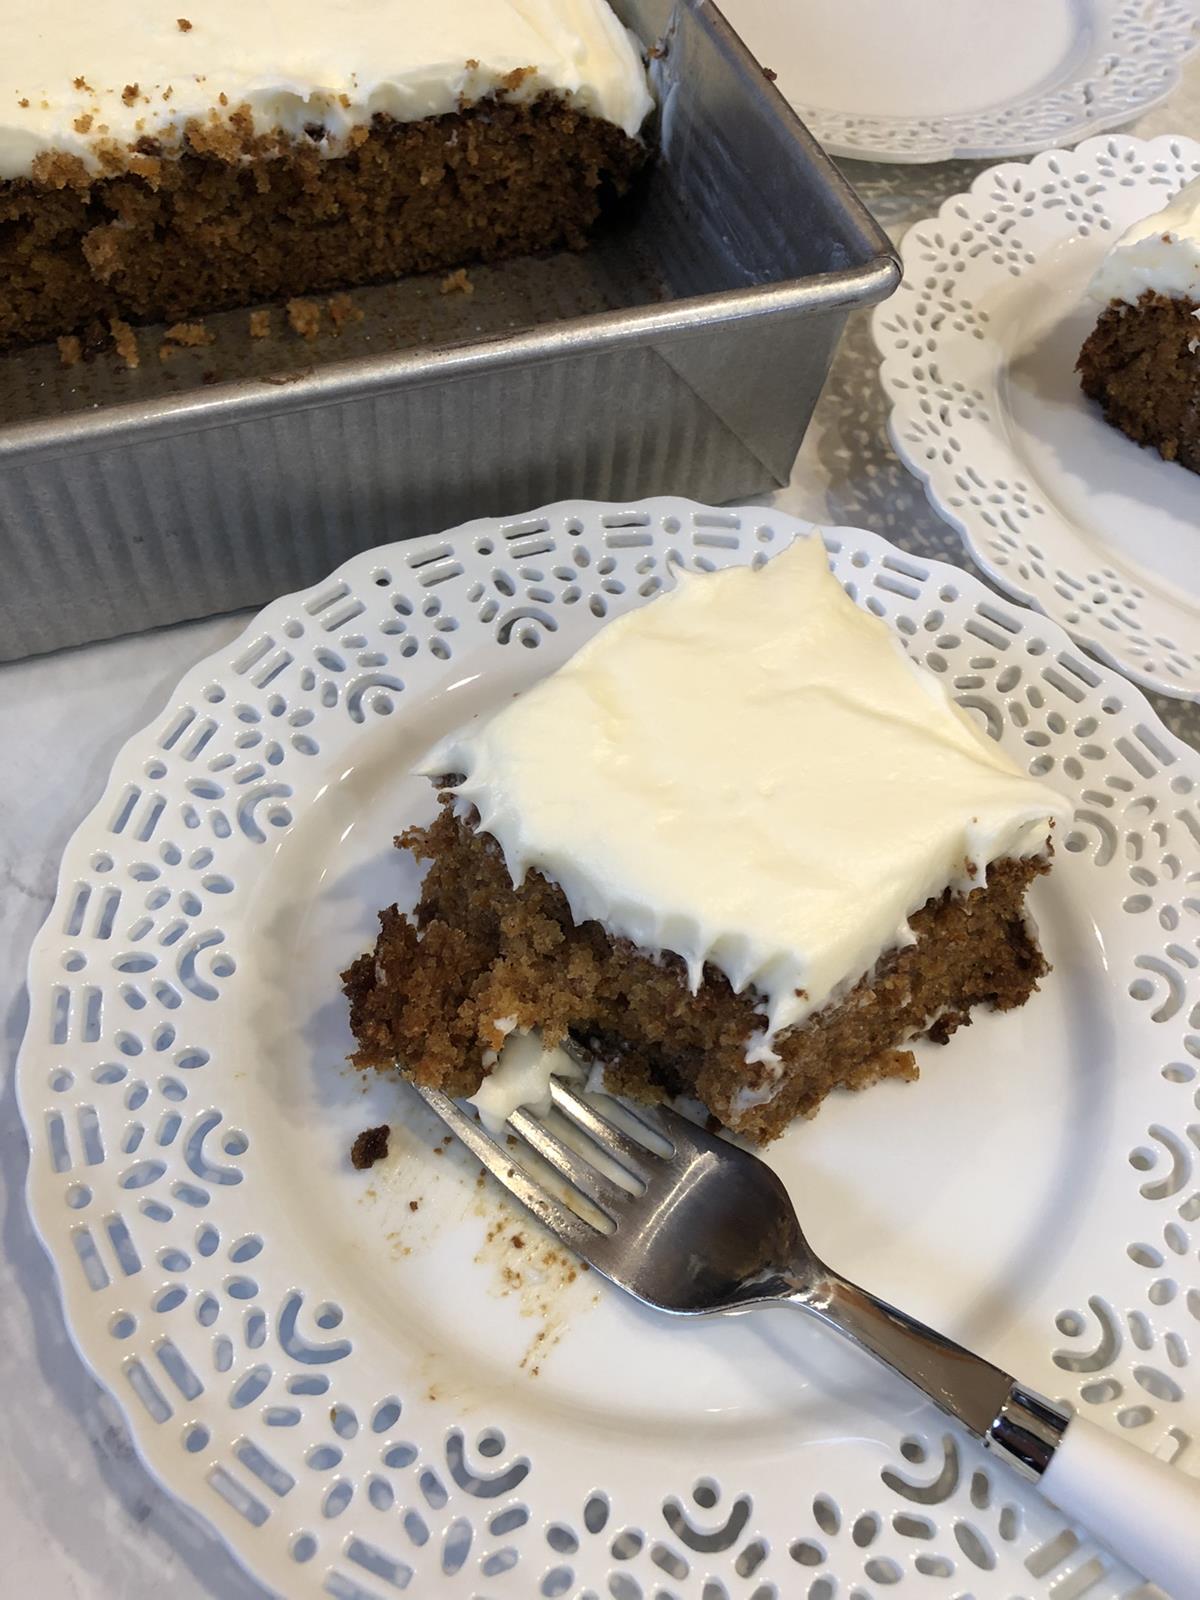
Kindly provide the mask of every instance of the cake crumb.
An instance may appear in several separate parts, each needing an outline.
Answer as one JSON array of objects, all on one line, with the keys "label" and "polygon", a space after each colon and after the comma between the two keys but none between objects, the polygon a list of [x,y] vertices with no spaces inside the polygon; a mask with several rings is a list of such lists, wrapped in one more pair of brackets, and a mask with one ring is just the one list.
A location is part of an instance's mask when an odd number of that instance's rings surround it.
[{"label": "cake crumb", "polygon": [[440,286],[440,293],[444,295],[459,293],[470,297],[474,292],[474,285],[465,268],[459,268],[442,279]]},{"label": "cake crumb", "polygon": [[301,298],[294,298],[287,301],[286,311],[289,324],[295,332],[310,342],[316,339],[320,329],[321,311],[318,302]]},{"label": "cake crumb", "polygon": [[60,359],[60,364],[64,367],[71,367],[77,365],[82,358],[82,345],[80,339],[73,335],[59,336],[56,342]]},{"label": "cake crumb", "polygon": [[[214,343],[216,336],[201,322],[179,322],[168,328],[158,352],[160,361],[165,363],[182,350],[196,348]],[[201,381],[206,383],[216,381],[216,374],[205,372]]]},{"label": "cake crumb", "polygon": [[30,102],[27,97],[23,97],[18,101],[20,108],[29,108]]},{"label": "cake crumb", "polygon": [[175,323],[167,329],[164,338],[177,346],[192,347],[213,344],[216,336],[200,321]]},{"label": "cake crumb", "polygon": [[84,135],[90,132],[93,122],[93,115],[90,113],[84,113],[74,119],[73,126],[76,132]]},{"label": "cake crumb", "polygon": [[387,1124],[361,1131],[354,1141],[350,1153],[351,1164],[358,1170],[368,1169],[387,1156],[390,1130]]},{"label": "cake crumb", "polygon": [[128,323],[115,316],[109,319],[109,329],[118,354],[130,370],[137,369],[140,365],[140,355],[134,330]]},{"label": "cake crumb", "polygon": [[771,83],[775,83],[778,79],[778,75],[777,71],[765,66],[762,69],[763,76]]},{"label": "cake crumb", "polygon": [[413,1199],[408,1202],[408,1207],[411,1213],[419,1210],[420,1204],[420,1199]]},{"label": "cake crumb", "polygon": [[77,76],[73,81],[73,87],[78,91],[90,93],[94,93],[94,91],[83,76]]},{"label": "cake crumb", "polygon": [[[878,1079],[897,1077],[906,1081],[916,1081],[919,1073],[914,1053],[910,1049],[896,1048],[882,1051],[873,1059]],[[940,1024],[934,1023],[927,1036],[934,1037],[934,1031]],[[939,1039],[935,1042],[945,1042],[945,1039]],[[964,1022],[970,1019],[960,1018]]]},{"label": "cake crumb", "polygon": [[252,339],[261,339],[269,337],[271,332],[271,313],[269,309],[264,308],[251,311],[249,315],[249,334]]},{"label": "cake crumb", "polygon": [[364,318],[364,311],[355,305],[349,295],[344,292],[331,296],[327,303],[328,312],[336,334],[347,324],[351,322],[361,322]]},{"label": "cake crumb", "polygon": [[137,99],[139,94],[139,85],[135,82],[124,86],[121,96],[122,100],[127,106],[131,106]]},{"label": "cake crumb", "polygon": [[180,31],[185,33],[193,30],[193,25],[190,20],[181,17],[177,19],[177,26]]}]

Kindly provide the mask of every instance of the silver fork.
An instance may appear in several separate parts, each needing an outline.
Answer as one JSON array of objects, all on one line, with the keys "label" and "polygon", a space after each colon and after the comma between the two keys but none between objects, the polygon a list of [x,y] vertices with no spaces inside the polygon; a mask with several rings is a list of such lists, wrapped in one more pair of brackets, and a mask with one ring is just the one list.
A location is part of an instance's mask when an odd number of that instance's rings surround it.
[{"label": "silver fork", "polygon": [[622,1289],[649,1306],[674,1315],[705,1315],[782,1304],[804,1310],[907,1379],[1071,1517],[1089,1526],[1111,1551],[1178,1600],[1200,1600],[1200,1482],[1019,1384],[1003,1371],[831,1270],[809,1247],[782,1181],[764,1161],[667,1109],[635,1113],[621,1103],[621,1126],[557,1076],[550,1083],[553,1105],[571,1124],[570,1144],[524,1108],[514,1112],[505,1126],[564,1180],[561,1197],[549,1192],[467,1112],[441,1092],[419,1087],[417,1092],[501,1184],[567,1247]]}]

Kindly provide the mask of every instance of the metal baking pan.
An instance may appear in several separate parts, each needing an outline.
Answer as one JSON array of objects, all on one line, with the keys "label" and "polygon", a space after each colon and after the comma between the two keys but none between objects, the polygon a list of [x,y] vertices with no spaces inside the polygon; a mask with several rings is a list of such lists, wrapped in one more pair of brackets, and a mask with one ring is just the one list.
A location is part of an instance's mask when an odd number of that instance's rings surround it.
[{"label": "metal baking pan", "polygon": [[354,292],[363,319],[306,345],[275,310],[273,337],[252,341],[245,311],[207,318],[215,343],[161,362],[161,330],[140,330],[141,367],[128,372],[111,356],[63,369],[53,346],[0,357],[0,660],[253,604],[312,582],[359,547],[569,497],[627,500],[672,490],[711,503],[749,496],[786,482],[849,309],[881,300],[897,286],[900,268],[886,237],[708,0],[613,0],[618,14],[654,51],[658,154],[643,192],[624,218],[589,251],[470,270],[473,294],[441,293],[437,277]]}]

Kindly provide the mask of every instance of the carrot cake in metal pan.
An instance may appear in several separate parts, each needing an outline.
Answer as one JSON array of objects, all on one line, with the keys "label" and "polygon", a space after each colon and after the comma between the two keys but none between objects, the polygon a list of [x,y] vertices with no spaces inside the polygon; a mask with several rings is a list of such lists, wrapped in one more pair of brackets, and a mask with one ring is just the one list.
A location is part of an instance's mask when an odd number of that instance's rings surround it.
[{"label": "carrot cake in metal pan", "polygon": [[335,7],[283,0],[45,0],[10,21],[0,59],[0,349],[103,329],[120,340],[123,323],[183,318],[281,296],[296,296],[585,242],[606,198],[626,190],[648,154],[639,133],[652,105],[641,50],[603,0],[343,0]]},{"label": "carrot cake in metal pan", "polygon": [[922,1033],[942,1042],[981,1005],[1005,1010],[1025,1003],[1048,969],[1023,903],[1030,883],[1050,867],[1052,830],[1066,809],[1056,792],[1027,776],[956,707],[941,679],[909,658],[891,629],[850,600],[830,570],[819,535],[798,541],[764,567],[681,575],[675,589],[609,623],[568,662],[488,720],[444,742],[422,768],[445,792],[433,825],[404,832],[396,843],[429,863],[416,912],[383,911],[378,943],[344,974],[360,1066],[401,1069],[417,1081],[468,1098],[513,1066],[527,1099],[540,1062],[529,1036],[551,1048],[569,1035],[603,1065],[605,1087],[637,1097],[688,1095],[748,1140],[769,1141],[839,1087],[859,1088],[883,1077],[917,1075],[908,1041]]}]

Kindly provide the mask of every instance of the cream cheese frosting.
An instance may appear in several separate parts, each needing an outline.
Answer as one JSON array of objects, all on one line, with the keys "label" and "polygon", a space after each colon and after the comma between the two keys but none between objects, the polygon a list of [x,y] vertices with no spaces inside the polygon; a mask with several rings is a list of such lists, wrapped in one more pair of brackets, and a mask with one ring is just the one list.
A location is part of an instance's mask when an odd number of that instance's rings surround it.
[{"label": "cream cheese frosting", "polygon": [[983,884],[990,862],[1044,852],[1050,827],[1070,811],[1054,790],[1028,777],[954,705],[941,679],[909,659],[890,628],[851,602],[828,567],[822,539],[799,539],[761,570],[737,566],[712,575],[682,574],[674,590],[606,625],[566,664],[484,723],[445,740],[421,765],[426,775],[458,774],[457,805],[478,811],[479,827],[497,839],[515,884],[534,868],[563,888],[576,923],[591,919],[655,956],[672,951],[684,959],[693,991],[710,962],[740,991],[752,986],[761,996],[764,1022],[746,1057],[771,1064],[773,1038],[855,984],[890,950],[913,940],[907,920],[933,895]]},{"label": "cream cheese frosting", "polygon": [[[316,123],[325,129],[324,151],[338,154],[352,131],[380,112],[402,122],[439,115],[498,90],[524,101],[550,90],[635,136],[652,105],[638,46],[603,0],[286,0],[10,0],[0,61],[0,179],[29,176],[38,157],[51,152],[76,156],[95,171],[102,141],[127,148],[146,136],[175,144],[188,121],[249,106],[257,133],[283,132],[299,139]],[[511,90],[512,75],[525,74]]]},{"label": "cream cheese frosting", "polygon": [[489,1064],[490,1070],[469,1102],[475,1106],[486,1129],[494,1135],[500,1133],[504,1124],[516,1109],[524,1108],[539,1116],[547,1115],[551,1107],[550,1078],[554,1076],[574,1081],[584,1076],[582,1069],[559,1047],[545,1048],[537,1031],[516,1030],[514,1019],[502,1019],[497,1025],[506,1037],[496,1061]]},{"label": "cream cheese frosting", "polygon": [[1109,249],[1091,280],[1089,294],[1105,306],[1115,300],[1136,304],[1142,294],[1150,290],[1171,298],[1187,298],[1200,302],[1200,177],[1189,182],[1164,208],[1132,224]]}]

